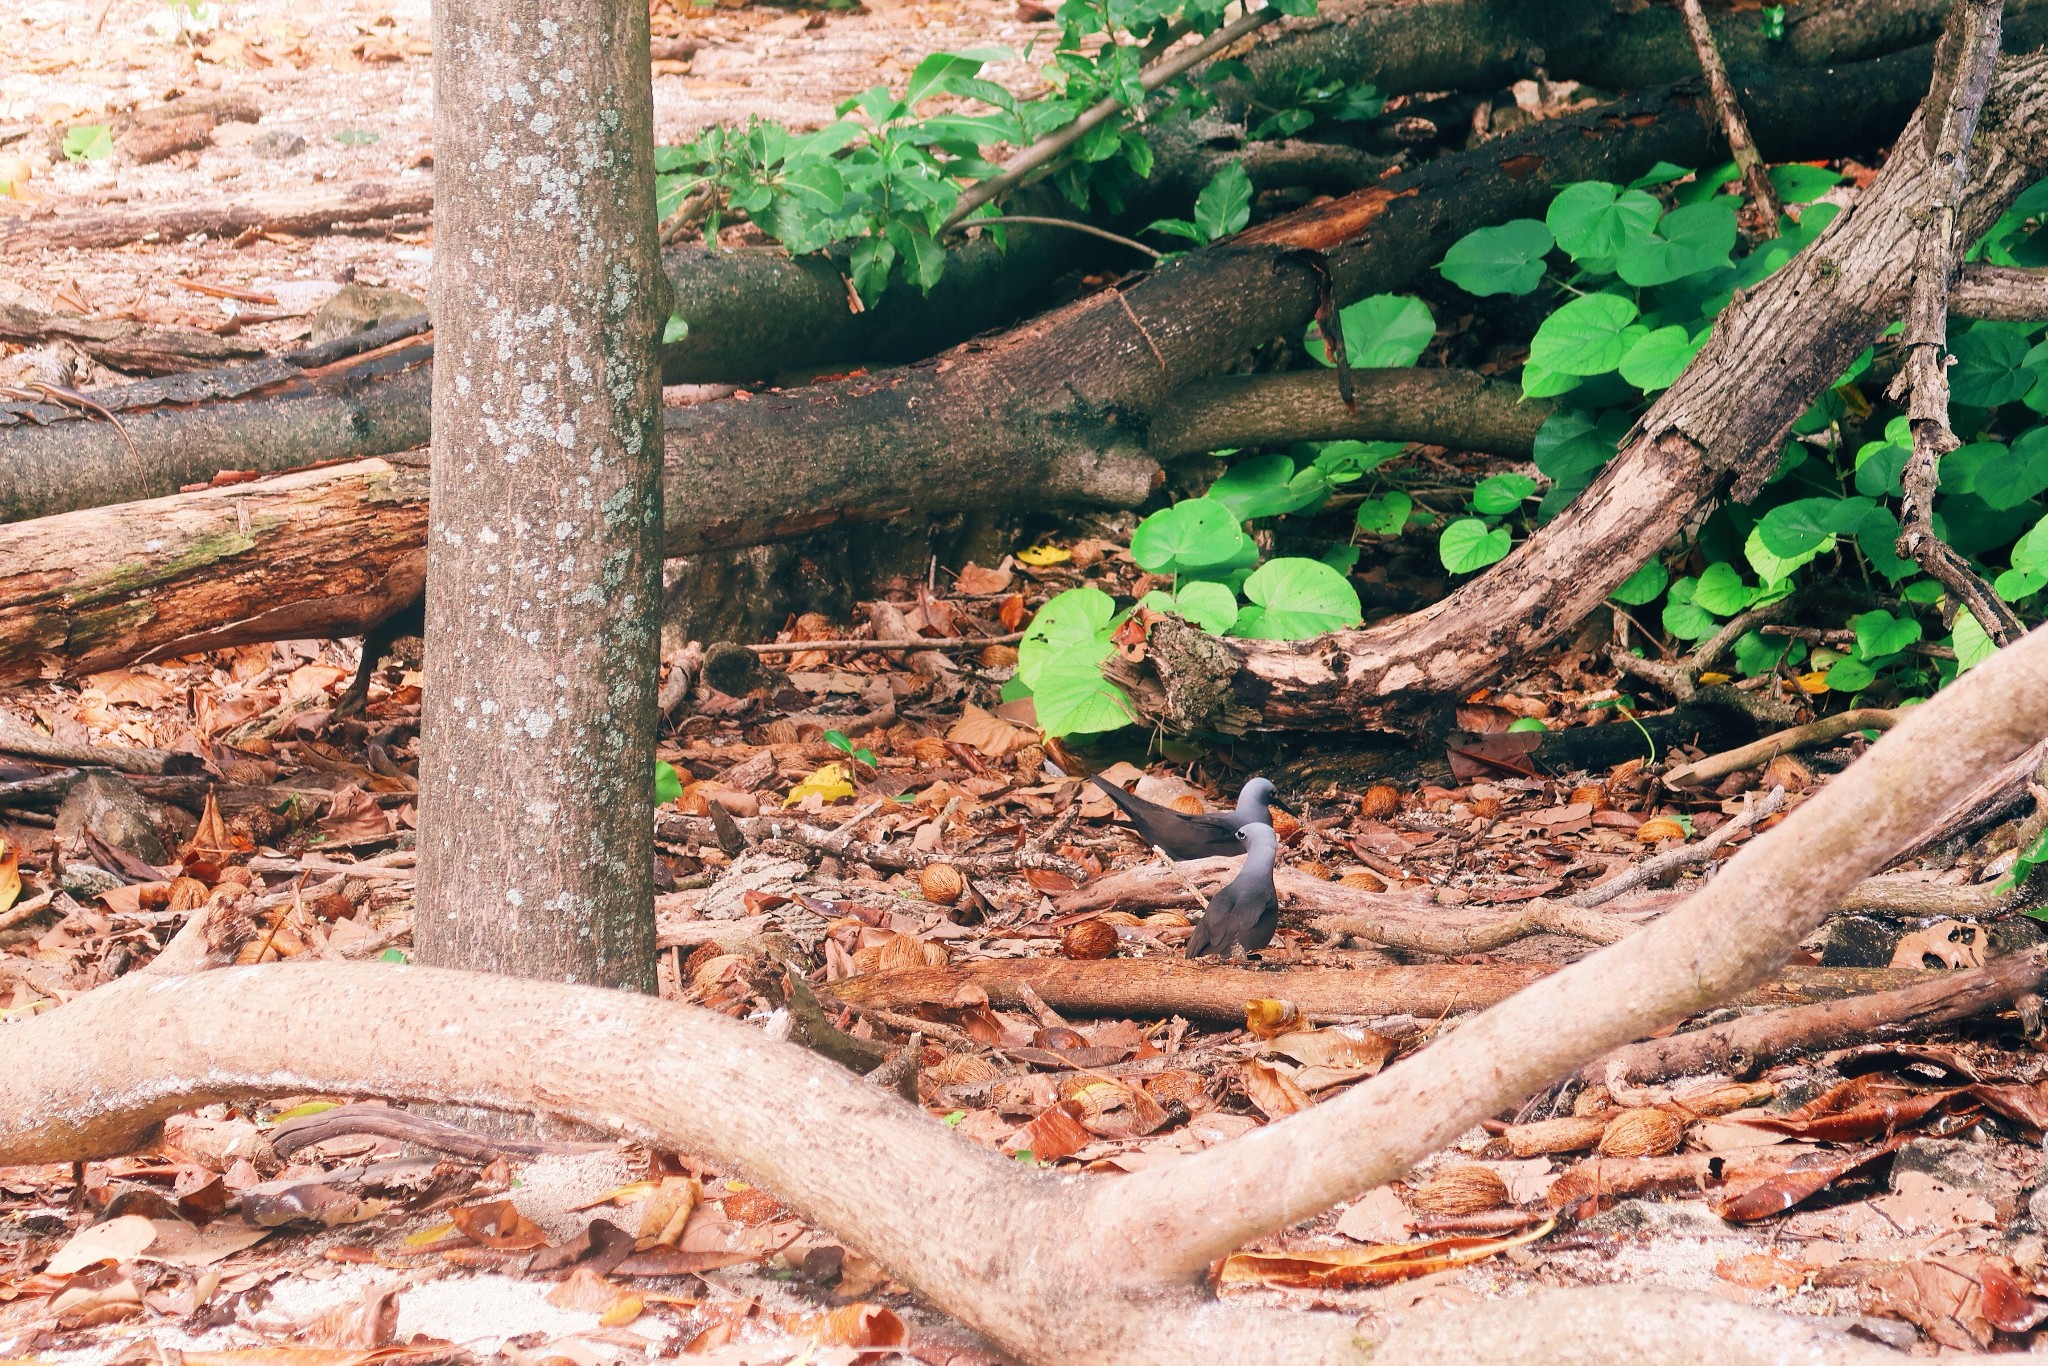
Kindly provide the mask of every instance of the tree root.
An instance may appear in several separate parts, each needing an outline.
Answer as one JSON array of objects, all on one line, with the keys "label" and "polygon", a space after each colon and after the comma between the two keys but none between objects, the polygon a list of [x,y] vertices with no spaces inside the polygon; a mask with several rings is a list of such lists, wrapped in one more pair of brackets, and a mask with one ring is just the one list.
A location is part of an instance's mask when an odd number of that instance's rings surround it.
[{"label": "tree root", "polygon": [[[2048,632],[2007,648],[1917,709],[1847,775],[1748,846],[1683,907],[1599,954],[1552,974],[1345,1095],[1213,1149],[1110,1181],[1079,1181],[1021,1168],[974,1146],[846,1070],[714,1014],[623,992],[387,964],[190,969],[232,956],[233,940],[207,938],[222,915],[197,916],[151,968],[12,1028],[8,1067],[0,1072],[0,1164],[91,1159],[131,1151],[157,1122],[190,1106],[241,1096],[323,1092],[545,1112],[740,1170],[1023,1361],[1071,1366],[1199,1361],[1359,1363],[1374,1353],[1347,1317],[1282,1313],[1208,1301],[1199,1288],[1213,1258],[1398,1175],[1469,1127],[1594,1057],[1760,983],[1846,890],[1925,835],[1947,809],[2048,730]],[[1381,1361],[1574,1360],[1692,1360],[1814,1343],[1811,1326],[1711,1302],[1675,1322],[1660,1307],[1689,1301],[1630,1293],[1628,1322],[1595,1336],[1568,1309],[1533,1299],[1399,1326],[1381,1343]],[[1700,1337],[1709,1312],[1745,1330]],[[1132,964],[1040,964],[1055,974]],[[1493,1336],[1505,1317],[1514,1328],[1513,1351]]]}]

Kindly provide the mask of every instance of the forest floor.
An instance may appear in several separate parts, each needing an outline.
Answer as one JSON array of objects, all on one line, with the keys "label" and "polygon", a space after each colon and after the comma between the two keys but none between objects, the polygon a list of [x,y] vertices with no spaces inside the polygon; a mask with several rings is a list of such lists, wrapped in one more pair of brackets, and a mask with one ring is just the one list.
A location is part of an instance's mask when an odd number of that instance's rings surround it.
[{"label": "forest floor", "polygon": [[[886,1068],[916,1031],[916,1099],[966,1141],[1099,1180],[1236,1138],[1426,1052],[1475,1002],[1360,990],[1356,1007],[1303,1009],[1291,996],[1310,975],[1452,963],[1488,983],[1574,959],[1661,910],[1778,814],[1748,823],[1777,788],[1794,806],[1863,751],[1863,737],[1738,773],[1705,793],[1667,791],[1656,774],[1718,746],[1682,731],[1638,755],[1597,628],[1458,710],[1468,740],[1448,754],[1284,768],[1282,930],[1254,980],[1175,973],[1198,901],[1077,777],[1096,771],[1182,809],[1226,805],[1254,767],[1312,757],[1262,746],[1067,749],[1036,731],[1028,702],[999,699],[1016,659],[1004,638],[1050,595],[1083,582],[1143,593],[1125,549],[1076,533],[1028,566],[1011,558],[899,588],[867,621],[792,621],[785,644],[914,631],[935,647],[909,657],[825,647],[766,653],[751,688],[693,693],[660,746],[685,788],[658,819],[662,991]],[[287,1138],[350,1097],[294,1097],[213,1107],[167,1125],[160,1144],[117,1161],[0,1169],[0,1359],[341,1365],[378,1360],[610,1363],[681,1354],[733,1363],[991,1360],[968,1334],[918,1305],[885,1272],[732,1173],[626,1145],[569,1145],[516,1157],[409,1128]],[[1945,1030],[1882,1031],[1865,1046],[1784,1059],[1752,1076],[1570,1082],[1471,1132],[1410,1175],[1223,1263],[1220,1293],[1380,1317],[1562,1284],[1636,1282],[1694,1289],[1817,1316],[1913,1351],[2025,1346],[2042,1318],[2048,1080],[2036,1003]],[[59,741],[190,756],[186,772],[80,782],[60,808],[0,801],[0,1021],[29,1018],[146,963],[195,908],[229,898],[254,914],[245,959],[404,957],[409,948],[420,677],[401,666],[380,673],[363,719],[331,715],[357,663],[353,642],[289,641],[6,690],[0,716]],[[425,0],[328,8],[239,3],[189,43],[159,31],[177,12],[132,0],[97,6],[44,0],[0,10],[10,42],[0,147],[37,163],[19,212],[95,201],[138,206],[431,174],[428,22]],[[432,238],[423,223],[357,235],[50,248],[13,259],[9,283],[47,306],[236,332],[280,351],[346,280],[423,293]],[[858,13],[746,7],[657,17],[657,34],[698,44],[655,76],[659,136],[758,111],[798,121],[948,45],[1025,44],[1044,31],[1010,3],[873,4]],[[1925,911],[1981,905],[2012,862],[2016,821],[1932,848],[1897,872],[1921,890],[1920,913],[1837,917],[1802,956],[1845,972],[1779,992],[1869,991],[1929,966],[1966,969],[2044,938],[2032,921]],[[248,96],[262,117],[220,124],[209,146],[145,166],[51,156],[57,129],[195,92]],[[1561,766],[1503,737],[1524,720],[1619,740],[1612,762]],[[1527,909],[1600,904],[1597,934],[1489,934]],[[852,985],[940,964],[956,974],[944,992],[862,998]],[[719,838],[710,803],[739,816],[787,812],[787,827]],[[1021,998],[981,976],[1030,959],[1057,965]],[[1408,947],[1329,927],[1342,917],[1380,917]],[[1115,999],[1142,984],[1186,998],[1142,1013]],[[0,749],[0,786],[52,771]],[[305,145],[273,160],[255,145],[273,131]],[[1188,870],[1207,893],[1232,871],[1222,863]],[[189,283],[264,295],[262,305],[190,289]],[[1654,857],[1665,889],[1632,881]],[[1492,944],[1459,953],[1430,934]]]}]

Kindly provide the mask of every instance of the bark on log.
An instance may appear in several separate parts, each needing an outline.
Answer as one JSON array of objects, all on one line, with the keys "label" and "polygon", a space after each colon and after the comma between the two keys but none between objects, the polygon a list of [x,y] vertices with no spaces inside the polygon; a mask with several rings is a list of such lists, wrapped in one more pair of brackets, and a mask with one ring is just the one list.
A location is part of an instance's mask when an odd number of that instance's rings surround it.
[{"label": "bark on log", "polygon": [[[1704,164],[1714,140],[1688,88],[1677,88],[1500,139],[1182,259],[1122,290],[1104,292],[1026,325],[985,348],[966,347],[910,369],[669,412],[670,552],[758,543],[897,511],[1011,504],[1003,489],[1022,489],[1031,501],[1134,504],[1150,486],[1155,466],[1144,445],[1151,416],[1168,412],[1175,391],[1230,367],[1248,346],[1301,331],[1314,311],[1321,272],[1298,252],[1322,251],[1340,299],[1396,287],[1438,260],[1446,244],[1474,225],[1540,211],[1558,182],[1591,177],[1625,180],[1658,159]],[[0,678],[19,677],[75,640],[101,669],[125,659],[263,638],[275,626],[300,635],[322,620],[334,635],[359,632],[402,596],[368,588],[381,564],[398,583],[416,581],[415,546],[390,536],[400,509],[382,505],[336,600],[290,574],[270,583],[245,545],[236,565],[249,576],[225,593],[153,553],[138,568],[144,580],[176,579],[196,594],[156,607],[142,590],[122,593],[118,620],[103,610],[71,627],[66,585],[98,575],[45,533],[0,582]],[[1744,92],[1759,139],[1779,157],[1839,148],[1858,131],[1820,115],[1853,108],[1867,133],[1910,104],[1926,80],[1928,53],[1917,49],[1818,78],[1795,72]],[[1537,611],[1527,640],[1546,640],[1566,626],[1527,548],[1489,576],[1476,631],[1432,611],[1404,660],[1426,655],[1448,634],[1467,645],[1448,672],[1503,663],[1522,613]],[[1670,533],[1609,524],[1630,518],[1634,489],[1613,498],[1613,472],[1545,533],[1565,576],[1587,598],[1575,551],[1603,549],[1584,521],[1640,561]],[[1698,499],[1702,488],[1686,442],[1655,454],[1665,502]],[[1171,687],[1168,701],[1191,716],[1221,712],[1233,684]],[[1354,719],[1342,686],[1330,686],[1294,712]],[[763,452],[804,473],[801,485],[760,478],[752,463]],[[1978,184],[2005,187],[2016,160],[1997,150],[1985,156]],[[1404,687],[1426,683],[1419,670],[1381,669],[1362,659],[1353,671],[1383,673]],[[352,486],[313,495],[336,511],[357,502],[352,472],[339,472]],[[1736,387],[1711,397],[1743,410],[1751,397]],[[191,515],[204,523],[219,510],[211,500]],[[2006,191],[1978,193],[1974,213]],[[1242,724],[1235,712],[1214,717],[1220,725]]]},{"label": "bark on log", "polygon": [[43,666],[86,673],[125,662],[264,640],[356,634],[417,598],[424,588],[426,472],[371,459],[334,470],[301,471],[243,485],[0,527],[0,682],[35,676]]},{"label": "bark on log", "polygon": [[[1310,1019],[1406,1014],[1430,1016],[1488,1008],[1560,969],[1548,964],[1428,964],[1392,968],[1259,970],[1150,958],[1091,961],[1051,959],[991,960],[940,967],[892,970],[843,979],[826,990],[832,998],[855,1005],[889,1009],[949,1005],[964,988],[979,988],[993,1005],[1015,1009],[1025,1005],[1024,986],[1060,1013],[1082,1016],[1180,1015],[1217,1022],[1242,1021],[1247,1000],[1281,997]],[[1790,967],[1735,1001],[1740,1004],[1806,1004],[1920,983],[1945,975],[1921,970]]]},{"label": "bark on log", "polygon": [[[419,467],[375,459],[0,526],[0,682],[48,670],[88,672],[138,660],[293,636],[360,634],[412,599],[423,579],[426,479]],[[670,434],[666,449],[668,553],[679,555],[791,538],[830,526],[906,514],[1054,505],[1137,506],[1154,490],[1162,473],[1149,451],[1037,452],[992,461],[974,451],[924,447],[903,456],[839,447],[831,458],[792,463],[782,479],[762,479],[756,461]],[[418,348],[382,361],[402,368],[387,378],[291,378],[270,394],[183,411],[164,408],[122,415],[144,458],[137,462],[119,442],[94,449],[83,471],[65,465],[77,453],[41,446],[0,492],[0,508],[41,507],[91,494],[74,473],[119,491],[210,478],[221,451],[207,436],[288,439],[290,423],[321,422],[347,440],[404,419],[405,407],[391,400],[407,386],[425,390],[430,371],[403,360]],[[1498,400],[1501,386],[1455,372],[1385,372],[1415,409],[1415,420],[1365,393],[1356,431],[1397,439],[1512,438],[1519,417]],[[1262,384],[1223,386],[1231,402],[1262,410]],[[1329,391],[1310,411],[1342,414],[1332,374],[1306,376]],[[1271,376],[1274,388],[1295,396],[1316,388],[1292,376]],[[324,588],[318,566],[346,571]],[[1363,424],[1376,414],[1389,419],[1383,428]],[[206,425],[183,425],[204,412]]]},{"label": "bark on log", "polygon": [[[1225,730],[1310,728],[1336,724],[1399,729],[1423,699],[1468,693],[1517,659],[1559,638],[1605,599],[1625,578],[1721,496],[1748,499],[1775,468],[1782,440],[1797,418],[1897,314],[1909,270],[1902,251],[1925,193],[1929,157],[1915,121],[1870,189],[1797,258],[1719,316],[1711,342],[1641,420],[1595,483],[1495,568],[1425,611],[1368,628],[1296,643],[1226,642],[1168,619],[1152,631],[1144,678],[1122,669],[1143,711],[1171,726]],[[2002,62],[1979,132],[1970,189],[1961,211],[1965,237],[1983,232],[2019,192],[2048,171],[2048,57],[2036,55]]]},{"label": "bark on log", "polygon": [[96,360],[115,369],[142,374],[159,374],[193,370],[263,356],[261,346],[193,327],[145,325],[131,320],[96,318],[43,312],[14,303],[0,303],[0,339],[31,345],[54,340],[69,341]]},{"label": "bark on log", "polygon": [[117,209],[91,209],[75,214],[51,214],[10,221],[0,232],[0,253],[60,244],[67,247],[115,247],[138,241],[173,240],[199,233],[228,238],[252,229],[283,234],[318,234],[334,229],[430,214],[434,196],[429,179],[401,181],[363,181],[341,186],[205,204],[158,203]]},{"label": "bark on log", "polygon": [[[1325,4],[1317,19],[1269,40],[1244,58],[1255,92],[1268,98],[1287,93],[1304,77],[1369,82],[1391,95],[1426,90],[1493,90],[1523,78],[1574,79],[1608,89],[1631,89],[1692,76],[1698,65],[1681,20],[1672,6],[1619,6],[1608,0],[1430,0],[1413,5]],[[1746,11],[1717,11],[1713,26],[1717,45],[1731,67],[1816,67],[1858,61],[1933,41],[1947,6],[1934,0],[1871,5],[1848,0],[1793,7],[1787,16],[1783,40],[1769,40]]]}]

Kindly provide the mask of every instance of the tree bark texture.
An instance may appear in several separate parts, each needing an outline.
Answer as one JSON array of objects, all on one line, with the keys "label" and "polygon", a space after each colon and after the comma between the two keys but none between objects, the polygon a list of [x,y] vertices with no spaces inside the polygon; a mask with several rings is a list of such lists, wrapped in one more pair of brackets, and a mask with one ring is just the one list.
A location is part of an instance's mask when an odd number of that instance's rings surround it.
[{"label": "tree bark texture", "polygon": [[[1140,707],[1172,725],[1229,729],[1405,725],[1409,706],[1426,698],[1467,693],[1516,659],[1559,638],[1718,497],[1751,498],[1771,473],[1791,424],[1898,312],[1909,277],[1906,253],[1931,162],[1916,121],[1902,137],[1879,180],[1794,261],[1722,312],[1710,343],[1643,417],[1595,483],[1493,569],[1426,610],[1373,627],[1287,644],[1214,639],[1170,620],[1154,630],[1144,675],[1124,674],[1137,688]],[[2048,172],[2048,56],[2003,61],[1979,129],[1970,186],[1959,215],[1966,237],[1983,232],[2020,191]]]},{"label": "tree bark texture", "polygon": [[68,247],[114,247],[141,240],[176,240],[199,232],[227,238],[252,229],[288,234],[320,234],[335,228],[426,215],[434,209],[433,182],[422,178],[402,181],[374,181],[204,204],[165,203],[22,220],[0,233],[0,253],[58,244]]},{"label": "tree bark texture", "polygon": [[[1402,1174],[1469,1128],[1594,1057],[1735,995],[1767,977],[1845,891],[1922,838],[1982,775],[2029,749],[2048,724],[2048,634],[2035,634],[1994,657],[1917,709],[1853,769],[1739,852],[1706,887],[1654,926],[1540,981],[1341,1096],[1231,1142],[1105,1182],[1059,1177],[1006,1162],[834,1064],[710,1012],[622,992],[387,964],[288,964],[227,973],[202,971],[208,921],[196,918],[149,968],[21,1025],[0,1080],[0,1164],[84,1160],[132,1151],[154,1123],[191,1106],[237,1097],[315,1092],[546,1111],[716,1164],[770,1190],[1018,1359],[1036,1366],[1178,1366],[1182,1363],[1561,1362],[1856,1361],[1801,1322],[1701,1301],[1681,1323],[1632,1291],[1545,1302],[1535,1319],[1513,1304],[1404,1323],[1376,1351],[1349,1314],[1277,1311],[1212,1298],[1204,1284],[1213,1259]],[[1570,1304],[1607,1304],[1620,1326],[1589,1337]],[[1685,1337],[1686,1323],[1712,1322],[1717,1335]]]},{"label": "tree bark texture", "polygon": [[561,981],[654,989],[652,771],[662,559],[658,339],[665,312],[659,293],[647,11],[629,0],[564,8],[537,0],[452,0],[435,8],[435,141],[442,177],[432,298],[439,348],[432,401],[442,446],[433,466],[427,549],[426,689],[422,709],[421,834],[414,935],[421,961]]}]

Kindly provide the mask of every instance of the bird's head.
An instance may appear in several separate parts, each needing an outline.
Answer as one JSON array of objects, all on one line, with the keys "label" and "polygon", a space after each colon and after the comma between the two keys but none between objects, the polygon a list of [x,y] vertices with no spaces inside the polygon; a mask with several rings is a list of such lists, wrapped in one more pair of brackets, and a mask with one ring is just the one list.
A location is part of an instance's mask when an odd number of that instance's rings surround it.
[{"label": "bird's head", "polygon": [[1271,858],[1277,851],[1277,833],[1270,824],[1252,823],[1240,827],[1235,833],[1236,838],[1251,856]]},{"label": "bird's head", "polygon": [[1276,790],[1274,784],[1263,776],[1257,776],[1248,780],[1241,789],[1237,804],[1237,810],[1241,816],[1255,816],[1263,820],[1269,807],[1280,805],[1275,799]]}]

